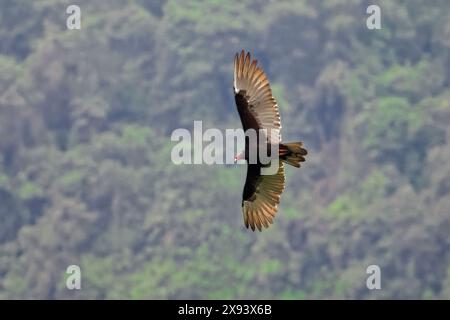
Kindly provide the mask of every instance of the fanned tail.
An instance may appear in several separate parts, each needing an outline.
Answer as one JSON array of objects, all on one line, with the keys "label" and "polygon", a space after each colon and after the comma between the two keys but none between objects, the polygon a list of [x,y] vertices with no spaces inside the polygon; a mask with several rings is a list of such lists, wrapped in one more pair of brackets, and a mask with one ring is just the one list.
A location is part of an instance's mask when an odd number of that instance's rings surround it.
[{"label": "fanned tail", "polygon": [[288,143],[284,143],[280,144],[279,149],[280,160],[295,167],[299,168],[300,166],[300,162],[304,162],[305,161],[305,157],[307,154],[307,150],[303,147],[303,143],[301,142],[290,142]]}]

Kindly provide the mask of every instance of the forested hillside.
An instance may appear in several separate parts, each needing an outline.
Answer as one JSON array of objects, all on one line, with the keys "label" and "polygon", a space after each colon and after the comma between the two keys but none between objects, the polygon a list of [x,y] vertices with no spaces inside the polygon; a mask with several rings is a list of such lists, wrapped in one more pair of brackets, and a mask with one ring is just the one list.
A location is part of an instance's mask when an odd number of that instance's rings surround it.
[{"label": "forested hillside", "polygon": [[[82,13],[81,30],[66,29],[66,9],[73,1],[55,0],[1,0],[0,11],[0,298],[77,299],[177,299],[309,299],[313,298],[378,299],[389,298],[450,299],[450,7],[447,0],[372,1],[354,0],[219,1],[147,0],[77,1]],[[234,54],[242,49],[251,50],[269,76],[280,109],[284,141],[302,140],[310,153],[301,169],[287,168],[287,186],[274,224],[262,233],[246,230],[242,222],[241,198],[246,166],[204,165],[174,165],[171,161],[171,132],[176,128],[192,129],[194,120],[202,120],[204,128],[240,128],[240,121],[234,102],[232,83]],[[381,266],[382,290],[366,289],[366,267],[372,264]],[[366,7],[375,2],[381,7],[382,30],[368,30]],[[81,290],[66,289],[67,265],[80,265],[82,278]]]}]

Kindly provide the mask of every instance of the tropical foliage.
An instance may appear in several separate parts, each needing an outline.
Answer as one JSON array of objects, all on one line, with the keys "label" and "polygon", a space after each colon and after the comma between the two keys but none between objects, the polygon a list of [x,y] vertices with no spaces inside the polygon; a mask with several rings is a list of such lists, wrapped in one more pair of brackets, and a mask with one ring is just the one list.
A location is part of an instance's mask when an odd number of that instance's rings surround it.
[{"label": "tropical foliage", "polygon": [[[322,298],[450,298],[450,8],[447,1],[378,1],[382,15],[382,30],[366,29],[366,0],[289,1],[186,1],[176,0],[78,1],[82,14],[82,30],[66,29],[66,8],[72,1],[54,0],[31,1],[2,0],[0,18],[0,298],[126,298],[137,299],[198,298],[299,299]],[[280,105],[284,140],[302,139],[311,153],[301,170],[287,168],[287,186],[275,224],[263,233],[253,233],[243,227],[240,203],[245,166],[174,165],[170,160],[172,130],[179,127],[192,128],[193,120],[202,120],[204,127],[235,128],[240,125],[232,94],[232,66],[234,54],[242,48],[253,51],[267,72]],[[82,290],[68,290],[65,285],[66,268],[73,263],[81,267]],[[366,266],[378,264],[382,272],[382,291],[366,289]]]}]

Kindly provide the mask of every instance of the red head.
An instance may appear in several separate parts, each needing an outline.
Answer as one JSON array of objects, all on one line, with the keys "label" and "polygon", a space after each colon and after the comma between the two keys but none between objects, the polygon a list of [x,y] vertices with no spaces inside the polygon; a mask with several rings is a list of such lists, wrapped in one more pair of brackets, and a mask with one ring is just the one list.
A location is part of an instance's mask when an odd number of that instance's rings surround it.
[{"label": "red head", "polygon": [[245,159],[245,151],[242,151],[242,152],[236,155],[235,155],[234,159],[234,163],[237,163],[237,161]]}]

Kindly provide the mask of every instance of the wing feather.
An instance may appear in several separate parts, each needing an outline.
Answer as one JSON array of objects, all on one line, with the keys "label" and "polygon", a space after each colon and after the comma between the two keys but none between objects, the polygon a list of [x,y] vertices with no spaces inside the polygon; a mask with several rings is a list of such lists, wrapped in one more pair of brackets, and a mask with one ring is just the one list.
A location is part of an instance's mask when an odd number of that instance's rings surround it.
[{"label": "wing feather", "polygon": [[255,168],[248,164],[248,170],[246,183],[244,187],[244,192],[242,206],[244,218],[244,223],[247,228],[251,228],[254,232],[257,228],[260,232],[263,228],[268,228],[270,224],[272,224],[280,202],[280,198],[285,186],[285,176],[283,163],[280,162],[280,166],[278,172],[273,175],[260,175],[255,173]]},{"label": "wing feather", "polygon": [[[269,142],[273,142],[272,136],[269,131],[271,129],[275,129],[279,131],[281,128],[281,122],[278,105],[272,94],[270,83],[266,75],[256,59],[252,59],[249,53],[243,50],[235,55],[234,64],[234,79],[233,83],[236,103],[243,127],[245,132],[251,128],[256,130],[263,129],[267,129]],[[279,170],[275,175],[261,176],[261,164],[248,164],[247,177],[244,187],[242,206],[244,223],[247,228],[260,231],[264,228],[268,228],[272,223],[278,209],[280,198],[285,186],[284,165],[280,162]],[[281,141],[281,134],[277,140],[277,142]]]},{"label": "wing feather", "polygon": [[[258,66],[257,60],[252,60],[249,52],[245,53],[243,49],[240,54],[236,54],[234,64],[234,87],[235,95],[240,95],[245,99],[236,99],[238,110],[240,114],[242,123],[245,130],[252,128],[256,130],[261,129],[275,129],[279,131],[281,128],[281,124],[278,105],[273,96],[269,81],[262,68]],[[279,135],[279,141],[281,141],[281,135]],[[243,100],[247,103],[242,103]]]}]

